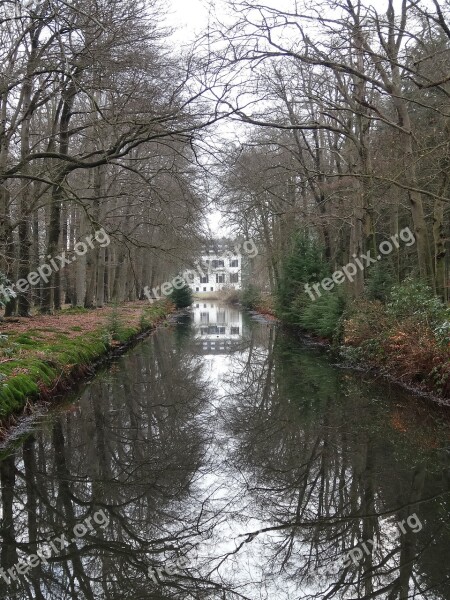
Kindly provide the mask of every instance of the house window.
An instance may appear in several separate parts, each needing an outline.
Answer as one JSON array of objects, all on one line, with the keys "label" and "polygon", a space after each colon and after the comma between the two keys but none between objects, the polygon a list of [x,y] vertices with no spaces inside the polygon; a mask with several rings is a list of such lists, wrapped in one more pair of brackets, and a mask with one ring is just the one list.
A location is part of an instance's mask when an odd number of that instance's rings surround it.
[{"label": "house window", "polygon": [[223,274],[216,274],[216,283],[221,284],[225,283],[225,275]]},{"label": "house window", "polygon": [[200,291],[199,290],[199,287],[196,287],[196,292]]},{"label": "house window", "polygon": [[200,279],[200,283],[209,283],[209,281],[208,276],[201,276]]},{"label": "house window", "polygon": [[217,322],[220,323],[225,323],[225,311],[218,311],[217,314]]},{"label": "house window", "polygon": [[214,288],[212,287],[211,286],[210,291],[214,291]]},{"label": "house window", "polygon": [[240,328],[238,327],[231,327],[231,334],[234,335],[238,335],[240,332]]},{"label": "house window", "polygon": [[203,291],[207,292],[206,291],[206,287],[203,287]]},{"label": "house window", "polygon": [[226,332],[226,328],[224,327],[218,327],[218,332],[220,335],[224,335]]},{"label": "house window", "polygon": [[209,312],[201,312],[200,315],[200,322],[203,323],[209,323]]},{"label": "house window", "polygon": [[239,274],[237,273],[233,273],[231,274],[230,275],[230,283],[238,283],[239,281]]},{"label": "house window", "polygon": [[213,260],[212,262],[212,266],[213,268],[217,268],[224,267],[224,261],[222,260]]},{"label": "house window", "polygon": [[[199,308],[199,304],[196,304],[196,308]],[[198,292],[198,287],[197,290]]]},{"label": "house window", "polygon": [[230,267],[238,267],[239,265],[239,263],[238,259],[231,259],[230,262]]}]

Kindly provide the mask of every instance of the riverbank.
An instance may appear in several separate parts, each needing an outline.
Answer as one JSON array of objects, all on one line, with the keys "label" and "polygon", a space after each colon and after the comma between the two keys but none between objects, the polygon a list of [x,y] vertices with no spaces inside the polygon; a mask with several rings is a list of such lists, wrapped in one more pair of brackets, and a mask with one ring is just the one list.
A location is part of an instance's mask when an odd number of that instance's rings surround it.
[{"label": "riverbank", "polygon": [[[317,330],[320,325],[320,318],[315,318],[310,327],[280,320],[283,324],[318,344],[334,349],[341,362],[340,366],[369,371],[401,386],[412,393],[428,397],[432,400],[448,406],[450,402],[450,348],[448,328],[432,327],[430,316],[430,308],[423,305],[423,314],[411,301],[410,310],[395,314],[379,301],[361,300],[348,305],[337,322],[333,335],[320,335]],[[263,302],[254,306],[254,310],[265,316],[270,315],[277,318],[274,302],[267,298]]]},{"label": "riverbank", "polygon": [[54,315],[7,319],[0,322],[0,429],[6,429],[17,416],[31,411],[34,402],[38,399],[49,400],[66,391],[78,380],[91,372],[94,364],[125,348],[141,335],[151,331],[174,311],[174,307],[168,300],[150,305],[146,302],[134,302],[112,307],[91,310],[81,309],[66,309]]},{"label": "riverbank", "polygon": [[441,318],[434,319],[433,310],[440,313],[441,309],[437,302],[419,306],[411,299],[409,306],[401,303],[387,305],[379,301],[360,300],[353,303],[347,308],[342,318],[339,342],[340,356],[351,366],[362,366],[370,368],[386,378],[400,384],[409,391],[428,396],[436,401],[450,405],[450,355],[449,322]]}]

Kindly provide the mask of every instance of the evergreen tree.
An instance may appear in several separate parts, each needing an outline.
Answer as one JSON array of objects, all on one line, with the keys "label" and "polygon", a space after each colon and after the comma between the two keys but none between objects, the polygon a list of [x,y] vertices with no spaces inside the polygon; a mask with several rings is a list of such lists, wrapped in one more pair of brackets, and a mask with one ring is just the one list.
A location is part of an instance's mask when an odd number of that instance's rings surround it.
[{"label": "evergreen tree", "polygon": [[282,319],[292,322],[298,321],[298,309],[303,305],[308,305],[311,300],[304,290],[304,285],[318,282],[329,275],[329,270],[321,247],[316,241],[303,232],[298,232],[293,236],[291,252],[286,257],[282,265],[281,274],[276,296],[277,311]]},{"label": "evergreen tree", "polygon": [[188,307],[192,304],[193,300],[192,291],[188,285],[184,285],[183,287],[178,289],[174,288],[168,297],[176,306],[179,309]]}]

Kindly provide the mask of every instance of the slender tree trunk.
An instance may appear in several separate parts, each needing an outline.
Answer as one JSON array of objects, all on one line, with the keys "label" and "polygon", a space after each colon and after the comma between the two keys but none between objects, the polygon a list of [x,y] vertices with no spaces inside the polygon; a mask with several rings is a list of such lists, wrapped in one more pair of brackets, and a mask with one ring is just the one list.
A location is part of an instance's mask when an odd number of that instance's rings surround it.
[{"label": "slender tree trunk", "polygon": [[444,301],[448,301],[448,294],[446,270],[446,240],[444,202],[436,199],[434,207],[433,224],[434,248],[435,271],[437,292]]},{"label": "slender tree trunk", "polygon": [[[420,276],[435,289],[435,280],[433,274],[430,246],[427,226],[421,193],[413,189],[408,189],[408,196],[416,241],[418,263]],[[413,149],[413,144],[411,123],[406,102],[401,96],[401,88],[398,83],[394,85],[393,95],[394,94],[393,100],[399,116],[399,120],[403,130],[400,134],[400,140],[402,145],[403,157],[403,166],[405,183],[411,188],[418,188],[418,179],[415,164],[415,159]],[[397,67],[393,70],[397,73],[396,77],[400,78]]]},{"label": "slender tree trunk", "polygon": [[[92,308],[98,304],[97,298],[99,269],[100,249],[97,244],[93,249],[89,250],[87,258],[89,281],[86,292],[85,307],[88,308]],[[101,166],[96,168],[94,173],[93,198],[93,216],[94,222],[99,223],[100,219],[100,205],[104,190],[104,185],[105,181],[104,174],[104,168]]]},{"label": "slender tree trunk", "polygon": [[[84,307],[86,292],[86,255],[78,256],[75,262],[75,270],[76,274],[75,279],[75,300],[74,302],[77,307]],[[86,224],[86,216],[83,209],[78,210],[79,215],[78,222],[78,234],[80,237],[84,235],[87,229]]]},{"label": "slender tree trunk", "polygon": [[[47,250],[46,254],[55,257],[58,252],[61,229],[61,208],[64,197],[64,192],[63,187],[65,180],[64,166],[62,164],[60,172],[56,177],[56,181],[52,189],[50,218]],[[75,99],[76,91],[74,80],[71,81],[63,95],[63,104],[61,115],[59,134],[59,153],[67,156],[69,147],[69,125],[72,114],[72,107]],[[51,313],[54,306],[58,311],[61,307],[60,288],[60,277],[59,272],[51,274],[48,285],[44,288],[42,310],[43,313]]]}]

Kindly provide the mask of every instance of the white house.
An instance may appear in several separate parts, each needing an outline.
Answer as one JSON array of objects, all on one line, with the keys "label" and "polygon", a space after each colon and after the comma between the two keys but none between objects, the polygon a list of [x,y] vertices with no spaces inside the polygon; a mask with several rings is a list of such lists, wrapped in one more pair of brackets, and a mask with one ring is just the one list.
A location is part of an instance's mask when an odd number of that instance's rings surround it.
[{"label": "white house", "polygon": [[202,273],[196,272],[190,283],[190,287],[194,293],[206,293],[216,292],[226,288],[240,290],[242,286],[242,256],[241,252],[232,247],[231,244],[218,242],[213,249],[203,251],[200,263]]}]

